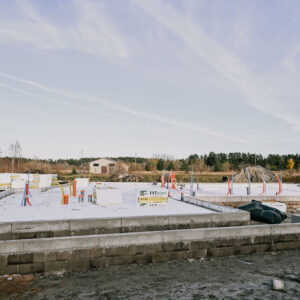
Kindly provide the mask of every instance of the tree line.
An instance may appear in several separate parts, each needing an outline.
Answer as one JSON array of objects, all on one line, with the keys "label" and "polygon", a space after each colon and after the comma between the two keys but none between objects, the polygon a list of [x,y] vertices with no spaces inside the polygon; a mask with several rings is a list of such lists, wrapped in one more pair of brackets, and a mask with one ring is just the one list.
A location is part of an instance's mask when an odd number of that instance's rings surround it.
[{"label": "tree line", "polygon": [[[298,170],[300,167],[300,154],[290,154],[286,155],[272,154],[265,156],[260,154],[235,152],[229,153],[219,153],[211,152],[208,154],[201,155],[195,154],[190,154],[187,158],[179,159],[170,158],[165,155],[160,156],[158,154],[151,158],[137,157],[106,157],[109,159],[120,161],[129,165],[129,171],[160,171],[165,170],[185,171],[187,172],[193,169],[195,172],[202,171],[213,171],[217,172],[224,171],[238,171],[246,166],[253,166],[257,165],[262,166],[273,171],[277,171],[287,169],[294,169]],[[88,163],[99,158],[93,157],[61,159],[51,159],[25,158],[21,157],[21,148],[18,142],[13,150],[11,149],[10,155],[2,156],[0,151],[0,172],[14,172],[18,171],[23,172],[29,170],[39,172],[59,172],[63,170],[80,170],[88,172]]]},{"label": "tree line", "polygon": [[287,155],[271,154],[265,157],[260,154],[246,153],[234,152],[226,154],[227,153],[219,153],[211,152],[208,154],[201,155],[193,154],[184,159],[174,160],[152,159],[148,160],[145,166],[146,170],[154,169],[161,170],[165,169],[170,170],[175,170],[188,171],[192,169],[196,171],[214,171],[216,172],[233,170],[238,171],[247,166],[256,166],[256,165],[264,167],[273,171],[277,171],[287,169],[300,169],[300,154],[289,154]]}]

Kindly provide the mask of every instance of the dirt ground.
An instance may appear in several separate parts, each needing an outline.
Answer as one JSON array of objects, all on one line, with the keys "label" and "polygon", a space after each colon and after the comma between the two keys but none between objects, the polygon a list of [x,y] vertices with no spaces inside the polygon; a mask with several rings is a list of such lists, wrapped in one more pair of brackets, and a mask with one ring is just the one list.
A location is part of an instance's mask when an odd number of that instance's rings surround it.
[{"label": "dirt ground", "polygon": [[[38,275],[33,278],[29,277],[21,285],[22,277],[17,280],[14,276],[11,281],[3,276],[0,281],[0,299],[127,299],[181,299],[185,300],[194,299],[300,299],[300,250],[230,257],[219,257],[211,259],[194,260],[183,260],[157,264],[119,266],[85,272],[59,275]],[[272,290],[270,283],[272,279],[282,279],[285,286],[283,291]]]}]

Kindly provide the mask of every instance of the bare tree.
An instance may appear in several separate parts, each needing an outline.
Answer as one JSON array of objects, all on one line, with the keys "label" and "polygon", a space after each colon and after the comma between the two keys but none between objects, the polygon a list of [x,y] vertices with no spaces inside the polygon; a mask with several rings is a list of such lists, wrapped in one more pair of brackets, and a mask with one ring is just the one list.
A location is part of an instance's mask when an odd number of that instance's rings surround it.
[{"label": "bare tree", "polygon": [[84,173],[83,161],[81,160],[83,159],[84,151],[85,150],[81,149],[80,156],[80,175],[82,178],[82,174]]},{"label": "bare tree", "polygon": [[21,156],[22,148],[19,141],[14,142],[16,143],[11,143],[9,146],[9,156],[11,157],[12,161],[11,167],[12,169],[12,174],[14,171],[14,167],[15,161],[17,158],[18,164],[18,172],[19,170],[19,159]]},{"label": "bare tree", "polygon": [[16,141],[15,144],[15,156],[17,159],[18,169],[18,173],[20,168],[19,163],[20,165],[20,160],[22,153],[22,149],[21,145],[19,141]]},{"label": "bare tree", "polygon": [[13,174],[14,168],[14,163],[15,159],[14,154],[14,145],[12,142],[9,146],[8,151],[9,152],[9,156],[10,156],[12,161],[11,166],[11,171]]}]

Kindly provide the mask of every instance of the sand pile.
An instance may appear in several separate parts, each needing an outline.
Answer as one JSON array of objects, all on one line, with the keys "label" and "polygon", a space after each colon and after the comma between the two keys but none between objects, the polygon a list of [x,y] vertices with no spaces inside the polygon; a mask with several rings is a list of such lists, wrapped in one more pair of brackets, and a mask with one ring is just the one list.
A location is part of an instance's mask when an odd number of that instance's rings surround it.
[{"label": "sand pile", "polygon": [[264,172],[266,182],[272,183],[273,181],[274,183],[278,182],[276,177],[275,174],[268,170],[264,168],[259,166],[254,166],[256,167],[251,167],[243,168],[234,178],[234,182],[239,183],[244,183],[248,182],[248,178],[246,172],[247,168],[250,175],[250,178],[252,183],[261,183],[263,180],[263,174]]}]

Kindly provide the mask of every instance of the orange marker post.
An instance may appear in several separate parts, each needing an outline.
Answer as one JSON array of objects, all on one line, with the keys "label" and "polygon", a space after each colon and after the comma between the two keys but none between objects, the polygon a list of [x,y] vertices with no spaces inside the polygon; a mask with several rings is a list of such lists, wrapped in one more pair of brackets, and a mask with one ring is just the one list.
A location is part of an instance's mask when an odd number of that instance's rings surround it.
[{"label": "orange marker post", "polygon": [[69,195],[64,195],[64,204],[63,202],[64,205],[68,205]]},{"label": "orange marker post", "polygon": [[263,179],[263,190],[261,194],[259,195],[262,196],[265,192],[265,181]]},{"label": "orange marker post", "polygon": [[277,195],[281,194],[282,191],[281,182],[278,176],[279,175],[276,175],[277,181],[278,179],[279,186],[279,190],[280,191],[276,192],[276,196]]},{"label": "orange marker post", "polygon": [[77,183],[75,179],[73,182],[73,195],[75,198],[77,194],[76,187],[76,183]]},{"label": "orange marker post", "polygon": [[172,189],[173,189],[177,188],[175,186],[175,174],[173,171],[171,175]]},{"label": "orange marker post", "polygon": [[228,176],[228,191],[226,195],[227,195],[227,196],[231,194],[230,181],[229,177]]}]

